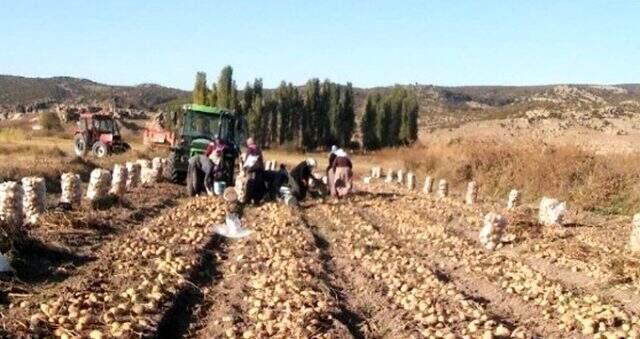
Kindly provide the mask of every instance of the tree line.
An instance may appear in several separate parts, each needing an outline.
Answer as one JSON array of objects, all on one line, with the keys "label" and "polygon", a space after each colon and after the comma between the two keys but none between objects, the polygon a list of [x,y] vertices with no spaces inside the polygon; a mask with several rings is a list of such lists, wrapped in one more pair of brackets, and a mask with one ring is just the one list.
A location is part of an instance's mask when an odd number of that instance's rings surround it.
[{"label": "tree line", "polygon": [[418,120],[419,106],[416,92],[400,86],[395,86],[389,94],[383,96],[379,94],[371,95],[367,96],[360,127],[362,136],[362,148],[366,150],[372,150],[384,147],[388,147],[404,145],[409,145],[416,141],[418,136]]},{"label": "tree line", "polygon": [[[311,150],[330,146],[334,144],[347,147],[351,145],[356,126],[356,115],[354,109],[354,90],[351,82],[344,85],[327,80],[311,79],[300,89],[284,81],[274,90],[264,91],[262,79],[258,78],[251,83],[248,82],[240,93],[233,78],[233,69],[227,65],[221,71],[217,81],[208,88],[206,72],[197,72],[193,94],[193,103],[214,106],[229,109],[245,117],[247,121],[249,134],[263,147],[286,147]],[[391,94],[384,96],[369,96],[361,122],[361,130],[363,137],[363,148],[370,149],[411,143],[417,139],[417,118],[418,108],[416,96],[410,91],[397,87]]]}]

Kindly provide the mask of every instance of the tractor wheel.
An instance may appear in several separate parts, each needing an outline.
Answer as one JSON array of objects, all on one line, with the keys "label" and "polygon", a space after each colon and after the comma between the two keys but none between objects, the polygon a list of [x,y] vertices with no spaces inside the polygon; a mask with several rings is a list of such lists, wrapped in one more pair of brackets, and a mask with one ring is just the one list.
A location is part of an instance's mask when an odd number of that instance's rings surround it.
[{"label": "tractor wheel", "polygon": [[175,157],[173,156],[169,156],[167,160],[167,162],[164,168],[164,174],[165,178],[169,180],[172,183],[177,184],[181,182],[182,180],[180,173],[177,170],[175,163]]},{"label": "tractor wheel", "polygon": [[76,155],[76,156],[81,157],[85,156],[87,152],[87,147],[86,142],[83,136],[81,135],[76,135],[74,138],[74,151]]},{"label": "tractor wheel", "polygon": [[195,166],[190,165],[187,172],[186,184],[187,192],[188,196],[191,197],[195,196],[198,192],[198,172]]},{"label": "tractor wheel", "polygon": [[109,154],[109,150],[107,146],[102,142],[98,141],[93,145],[92,149],[93,155],[99,158],[105,157]]}]

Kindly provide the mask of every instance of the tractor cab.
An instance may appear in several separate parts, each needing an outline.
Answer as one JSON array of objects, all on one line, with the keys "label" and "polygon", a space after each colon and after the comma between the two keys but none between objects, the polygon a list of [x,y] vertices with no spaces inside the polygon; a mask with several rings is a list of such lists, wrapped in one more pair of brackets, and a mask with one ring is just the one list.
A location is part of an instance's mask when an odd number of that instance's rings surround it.
[{"label": "tractor cab", "polygon": [[113,153],[121,153],[130,149],[130,146],[122,140],[116,121],[110,115],[102,114],[82,113],[78,121],[74,137],[74,150],[77,156],[84,156],[90,149],[96,157],[103,157]]},{"label": "tractor cab", "polygon": [[178,124],[176,134],[166,139],[172,139],[172,152],[169,156],[166,175],[174,182],[182,182],[186,177],[189,158],[195,155],[204,154],[209,144],[217,139],[221,140],[224,144],[223,160],[227,169],[226,180],[228,184],[232,183],[235,162],[240,153],[240,146],[246,136],[246,129],[247,125],[244,118],[231,111],[221,108],[202,105],[190,104],[183,106],[182,119]]}]

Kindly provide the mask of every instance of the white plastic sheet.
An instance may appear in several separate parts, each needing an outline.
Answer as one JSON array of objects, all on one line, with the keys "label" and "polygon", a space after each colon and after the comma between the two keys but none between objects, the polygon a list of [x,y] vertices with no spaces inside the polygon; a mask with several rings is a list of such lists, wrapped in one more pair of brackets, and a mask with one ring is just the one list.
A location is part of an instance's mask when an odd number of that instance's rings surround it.
[{"label": "white plastic sheet", "polygon": [[230,213],[232,214],[227,214],[226,218],[225,223],[214,226],[214,232],[225,237],[232,238],[242,238],[247,236],[251,234],[251,231],[242,227],[241,222],[239,218],[236,214]]}]

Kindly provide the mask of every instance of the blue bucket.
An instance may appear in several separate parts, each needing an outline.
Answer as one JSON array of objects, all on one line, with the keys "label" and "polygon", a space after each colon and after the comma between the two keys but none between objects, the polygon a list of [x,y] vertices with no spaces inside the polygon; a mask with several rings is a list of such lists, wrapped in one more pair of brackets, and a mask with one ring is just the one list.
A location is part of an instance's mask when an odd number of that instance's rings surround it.
[{"label": "blue bucket", "polygon": [[226,187],[226,183],[222,181],[218,181],[214,182],[214,194],[219,195],[217,196],[222,195]]}]

